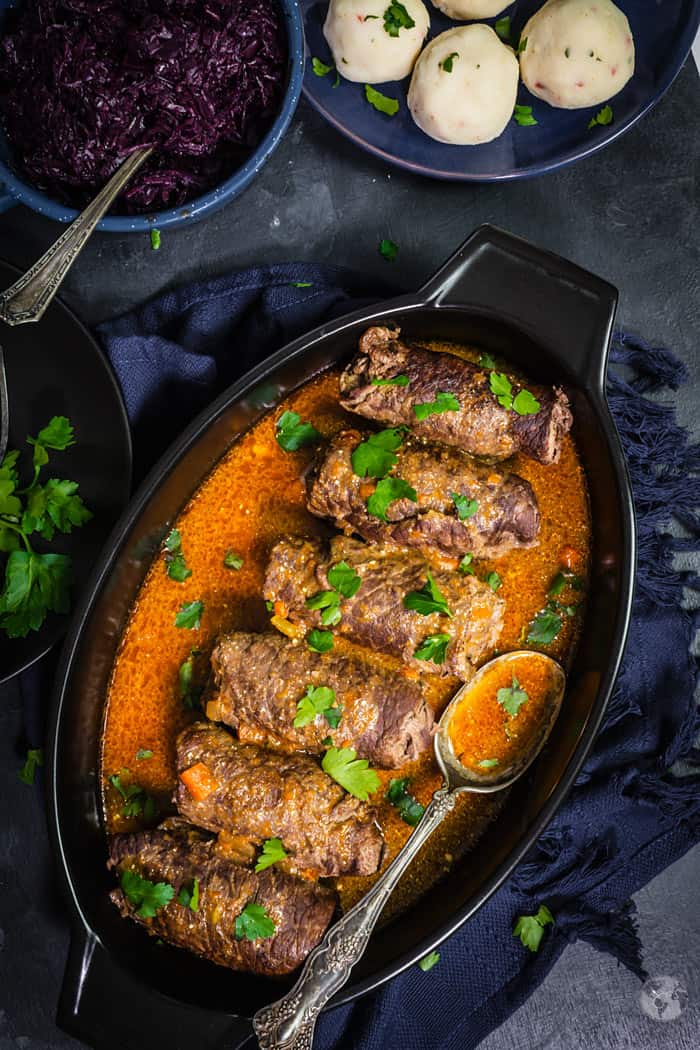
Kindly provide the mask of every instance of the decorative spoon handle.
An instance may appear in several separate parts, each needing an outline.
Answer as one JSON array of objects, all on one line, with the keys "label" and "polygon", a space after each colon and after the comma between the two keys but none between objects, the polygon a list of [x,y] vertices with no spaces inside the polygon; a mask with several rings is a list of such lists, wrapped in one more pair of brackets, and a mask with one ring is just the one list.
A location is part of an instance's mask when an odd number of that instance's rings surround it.
[{"label": "decorative spoon handle", "polygon": [[3,348],[0,345],[0,464],[1,466],[7,450],[9,440],[9,400]]},{"label": "decorative spoon handle", "polygon": [[285,997],[255,1013],[253,1024],[261,1050],[311,1050],[316,1021],[324,1006],[346,982],[354,965],[361,957],[376,923],[397,882],[421,847],[455,804],[456,796],[444,786],[435,793],[420,822],[398,855],[362,900],[329,929],[323,940],[309,956],[295,985]]},{"label": "decorative spoon handle", "polygon": [[152,147],[137,150],[130,154],[94,199],[36,263],[17,281],[0,295],[0,319],[10,325],[16,325],[39,321],[56,293],[63,279],[97,225],[118,195],[152,152]]}]

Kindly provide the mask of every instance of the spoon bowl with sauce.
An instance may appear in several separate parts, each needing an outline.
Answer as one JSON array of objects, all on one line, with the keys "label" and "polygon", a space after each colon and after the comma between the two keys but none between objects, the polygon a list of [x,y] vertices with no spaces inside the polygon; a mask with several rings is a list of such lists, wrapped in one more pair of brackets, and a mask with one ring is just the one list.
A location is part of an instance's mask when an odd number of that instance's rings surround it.
[{"label": "spoon bowl with sauce", "polygon": [[458,690],[441,717],[434,739],[435,756],[444,778],[411,836],[369,892],[329,930],[307,959],[295,985],[286,996],[257,1012],[252,1022],[262,1050],[311,1050],[316,1021],[323,1007],[346,982],[355,963],[360,959],[388,898],[415,855],[454,806],[460,792],[490,793],[508,788],[524,774],[544,746],[559,714],[567,680],[560,665],[543,653],[521,650],[495,657]]}]

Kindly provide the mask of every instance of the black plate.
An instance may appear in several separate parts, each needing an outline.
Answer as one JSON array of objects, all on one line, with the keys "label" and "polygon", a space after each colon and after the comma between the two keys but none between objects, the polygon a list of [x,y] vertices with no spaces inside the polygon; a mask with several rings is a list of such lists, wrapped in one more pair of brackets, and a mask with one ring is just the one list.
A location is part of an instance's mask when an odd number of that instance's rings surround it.
[{"label": "black plate", "polygon": [[[131,442],[128,421],[120,391],[110,366],[91,334],[63,304],[55,300],[39,323],[12,327],[0,323],[0,342],[4,351],[10,407],[10,448],[27,449],[31,463],[31,449],[25,443],[27,435],[34,435],[55,415],[66,415],[75,426],[76,444],[64,452],[53,452],[41,478],[55,477],[68,478],[79,483],[79,492],[95,516],[89,523],[67,536],[57,536],[50,546],[50,550],[71,555],[74,571],[73,606],[78,600],[111,527],[128,501],[131,481]],[[24,639],[9,639],[0,631],[0,683],[21,672],[46,653],[65,632],[70,618],[51,614],[38,632],[32,632]],[[0,261],[0,288],[9,287],[21,273],[15,267]],[[5,557],[0,554],[0,568],[4,576]],[[49,550],[37,542],[36,550]]]},{"label": "black plate", "polygon": [[374,931],[366,952],[333,1004],[350,1001],[392,977],[430,951],[471,916],[514,869],[562,803],[592,745],[618,671],[630,618],[635,561],[634,511],[624,457],[605,399],[605,371],[618,294],[609,284],[569,262],[493,228],[482,227],[418,293],[366,308],[324,325],[276,353],[238,381],[193,422],[146,479],[115,529],[75,618],[58,673],[48,752],[50,793],[49,824],[73,917],[73,940],[59,1008],[59,1024],[100,1050],[142,1050],[145,1045],[233,1050],[251,1037],[250,1018],[255,1010],[281,996],[293,982],[227,971],[181,950],[158,945],[138,927],[121,919],[107,897],[115,879],[107,870],[98,770],[104,706],[112,665],[131,606],[166,528],[232,443],[275,403],[315,374],[350,357],[365,326],[396,321],[409,339],[433,338],[469,342],[509,358],[535,379],[566,384],[573,402],[575,436],[588,478],[594,527],[591,586],[581,641],[569,678],[565,703],[546,747],[479,844],[478,865],[469,854],[398,920]]}]

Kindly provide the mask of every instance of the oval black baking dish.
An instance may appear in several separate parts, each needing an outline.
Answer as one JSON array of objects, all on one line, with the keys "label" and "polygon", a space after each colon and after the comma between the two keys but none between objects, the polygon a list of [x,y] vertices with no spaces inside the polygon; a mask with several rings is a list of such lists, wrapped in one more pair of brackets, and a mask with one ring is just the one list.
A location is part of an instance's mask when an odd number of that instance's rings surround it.
[{"label": "oval black baking dish", "polygon": [[567,386],[575,418],[574,433],[588,476],[593,524],[593,551],[590,601],[563,709],[548,746],[480,842],[478,866],[465,859],[399,921],[377,930],[338,1002],[363,994],[421,958],[469,917],[506,878],[560,806],[590,748],[614,684],[629,624],[635,563],[634,511],[624,458],[605,398],[605,373],[618,294],[612,286],[572,264],[494,228],[481,227],[419,292],[358,311],[321,327],[273,355],[237,382],[194,422],[148,476],[111,536],[65,644],[54,700],[50,745],[51,784],[50,821],[53,842],[72,910],[73,938],[59,1011],[59,1024],[101,1050],[139,1050],[146,1045],[211,1048],[225,1045],[230,1050],[251,1038],[249,1019],[259,1007],[279,997],[291,984],[227,971],[181,951],[156,944],[134,925],[123,922],[107,898],[113,881],[105,869],[106,843],[101,814],[99,760],[104,702],[113,661],[130,608],[166,528],[234,440],[283,397],[315,373],[349,357],[366,325],[391,320],[399,324],[406,337],[464,341],[505,356],[535,379]]}]

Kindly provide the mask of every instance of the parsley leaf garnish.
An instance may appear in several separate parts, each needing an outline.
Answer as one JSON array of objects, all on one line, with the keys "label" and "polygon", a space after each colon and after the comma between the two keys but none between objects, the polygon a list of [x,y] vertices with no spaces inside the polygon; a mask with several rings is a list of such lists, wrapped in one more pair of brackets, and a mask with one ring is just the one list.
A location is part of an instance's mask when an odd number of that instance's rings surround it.
[{"label": "parsley leaf garnish", "polygon": [[513,118],[519,126],[533,126],[538,124],[537,120],[532,114],[532,107],[530,106],[516,104],[514,109]]},{"label": "parsley leaf garnish", "polygon": [[147,760],[153,757],[153,750],[147,749],[139,748],[136,753],[136,759],[140,761]]},{"label": "parsley leaf garnish", "polygon": [[316,442],[321,436],[311,422],[302,422],[298,413],[291,411],[285,411],[277,421],[276,426],[276,440],[284,451],[291,452]]},{"label": "parsley leaf garnish", "polygon": [[323,626],[333,626],[339,623],[341,619],[340,600],[340,594],[334,590],[329,590],[318,593],[305,601],[306,607],[312,610],[321,610],[321,622]]},{"label": "parsley leaf garnish", "polygon": [[[380,241],[378,248],[379,252],[386,261],[395,261],[398,253],[398,245],[390,239],[384,238]],[[394,102],[390,99],[387,99],[386,102]],[[398,110],[398,103],[396,103],[396,107]],[[384,96],[379,97],[384,98]]]},{"label": "parsley leaf garnish", "polygon": [[5,584],[0,596],[0,626],[10,638],[25,637],[29,632],[40,628],[49,612],[64,613],[69,612],[69,596],[72,579],[71,559],[67,556],[56,554],[37,554],[32,551],[15,550],[9,556],[5,571]]},{"label": "parsley leaf garnish", "polygon": [[362,580],[359,574],[343,560],[332,567],[327,574],[328,580],[332,587],[342,595],[346,599],[354,596],[361,586]]},{"label": "parsley leaf garnish", "polygon": [[540,409],[540,403],[529,390],[523,389],[516,396],[513,401],[512,407],[516,414],[525,415],[536,414]]},{"label": "parsley leaf garnish", "polygon": [[439,65],[442,70],[447,73],[451,73],[453,70],[453,63],[454,59],[459,58],[459,53],[453,52],[446,57]]},{"label": "parsley leaf garnish", "polygon": [[151,249],[155,251],[160,250],[161,246],[161,234],[159,228],[151,228],[150,235]]},{"label": "parsley leaf garnish", "polygon": [[440,960],[440,953],[436,951],[433,951],[420,960],[419,959],[418,965],[423,972],[429,972]]},{"label": "parsley leaf garnish", "polygon": [[164,907],[172,900],[175,891],[172,885],[164,882],[154,883],[142,877],[135,871],[127,869],[121,873],[120,882],[121,888],[129,902],[137,909],[136,914],[142,918],[153,918],[158,910]]},{"label": "parsley leaf garnish", "polygon": [[369,435],[366,439],[358,444],[351,455],[351,461],[354,473],[361,477],[368,477],[381,478],[385,477],[398,460],[396,452],[403,445],[404,433],[403,427],[386,429]]},{"label": "parsley leaf garnish", "polygon": [[325,753],[321,763],[323,770],[349,793],[362,801],[366,801],[369,795],[377,791],[380,786],[380,779],[376,771],[370,768],[367,760],[357,758],[356,751],[351,748],[341,748],[331,747]]},{"label": "parsley leaf garnish", "polygon": [[63,451],[75,444],[74,429],[66,416],[53,416],[46,427],[41,429],[36,438],[27,437],[28,444],[38,447],[59,451]]},{"label": "parsley leaf garnish", "polygon": [[312,57],[312,67],[314,74],[318,77],[324,77],[335,69],[335,66],[331,64],[326,64],[316,57]]},{"label": "parsley leaf garnish", "polygon": [[409,14],[405,6],[398,0],[392,0],[389,6],[384,13],[384,30],[392,37],[398,37],[401,28],[408,29],[415,27],[415,22]]},{"label": "parsley leaf garnish", "polygon": [[598,125],[605,126],[610,124],[613,119],[613,109],[608,105],[606,105],[589,121],[588,130],[592,129]]},{"label": "parsley leaf garnish", "polygon": [[501,577],[496,571],[492,571],[485,576],[485,581],[491,589],[495,592],[501,587],[502,583]]},{"label": "parsley leaf garnish", "polygon": [[272,838],[264,840],[262,849],[255,866],[255,872],[260,872],[285,859],[288,855],[283,845],[282,841],[278,838]]},{"label": "parsley leaf garnish", "polygon": [[235,923],[235,935],[238,940],[245,939],[252,941],[269,938],[275,934],[276,926],[263,906],[249,902],[237,917]]},{"label": "parsley leaf garnish", "polygon": [[166,567],[166,573],[172,579],[178,582],[183,582],[192,574],[191,570],[187,567],[184,555],[182,551],[181,536],[178,529],[173,528],[167,537],[164,544],[164,559]]},{"label": "parsley leaf garnish", "polygon": [[223,560],[223,564],[225,568],[235,571],[237,571],[241,569],[244,563],[244,558],[232,550],[228,550],[225,555]]},{"label": "parsley leaf garnish", "polygon": [[537,613],[534,619],[529,625],[526,642],[543,645],[548,645],[556,638],[560,631],[562,626],[562,619],[557,613],[550,609],[545,609]]},{"label": "parsley leaf garnish", "polygon": [[445,632],[427,636],[424,640],[414,651],[414,657],[419,660],[429,660],[437,664],[444,664],[446,657],[446,650],[448,645],[451,640],[451,636]]},{"label": "parsley leaf garnish", "polygon": [[511,687],[499,688],[496,697],[497,701],[504,709],[507,713],[513,717],[517,716],[519,709],[529,698],[527,693],[522,688],[513,674]]},{"label": "parsley leaf garnish", "polygon": [[176,627],[187,629],[199,629],[204,608],[204,603],[200,600],[194,600],[194,601],[182,604],[179,611],[176,615],[174,623]]},{"label": "parsley leaf garnish", "polygon": [[474,499],[470,499],[460,493],[452,492],[451,497],[456,508],[459,519],[462,520],[472,517],[477,513],[478,507],[478,501]]},{"label": "parsley leaf garnish", "polygon": [[158,805],[155,799],[142,788],[139,784],[128,781],[129,771],[123,768],[119,774],[114,774],[109,777],[110,782],[120,795],[124,803],[120,811],[121,815],[126,818],[132,818],[142,816],[147,820],[152,820],[158,815]]},{"label": "parsley leaf garnish", "polygon": [[435,400],[430,402],[415,404],[413,410],[417,420],[421,421],[434,414],[441,414],[448,411],[460,411],[460,404],[455,395],[449,392],[441,391],[436,396]]},{"label": "parsley leaf garnish", "polygon": [[314,628],[307,635],[306,640],[309,649],[320,654],[327,652],[333,648],[334,642],[333,634],[329,631],[325,631]]},{"label": "parsley leaf garnish", "polygon": [[318,715],[324,715],[330,727],[336,729],[342,716],[342,709],[335,706],[336,696],[334,689],[324,686],[315,687],[308,684],[305,696],[297,704],[297,713],[293,722],[294,728],[300,728],[313,723]]},{"label": "parsley leaf garnish", "polygon": [[466,553],[461,560],[458,567],[459,572],[465,575],[474,575],[474,570],[471,564],[473,560],[473,553]]},{"label": "parsley leaf garnish", "polygon": [[413,827],[418,824],[425,811],[425,807],[414,798],[408,791],[408,786],[410,781],[408,777],[397,779],[391,779],[386,794],[386,800],[396,807],[403,821]]},{"label": "parsley leaf garnish", "polygon": [[511,382],[505,374],[492,371],[489,377],[490,388],[500,405],[507,411],[512,410],[521,415],[536,414],[540,408],[540,402],[534,397],[530,391],[523,389],[513,399]]},{"label": "parsley leaf garnish", "polygon": [[517,920],[513,929],[513,935],[519,937],[523,946],[534,952],[538,951],[543,935],[545,925],[554,924],[555,920],[551,912],[545,905],[541,905],[536,915],[520,916]]},{"label": "parsley leaf garnish", "polygon": [[403,605],[406,609],[413,610],[423,615],[429,615],[437,612],[452,617],[452,613],[448,607],[446,600],[442,594],[431,573],[427,572],[427,582],[421,590],[408,592],[403,599]]},{"label": "parsley leaf garnish", "polygon": [[44,765],[44,758],[43,749],[28,749],[25,762],[22,768],[18,774],[19,779],[25,784],[30,786],[34,784],[35,778],[36,767]]},{"label": "parsley leaf garnish", "polygon": [[491,370],[497,368],[495,360],[491,354],[485,352],[480,355],[479,362],[479,366],[486,369]]},{"label": "parsley leaf garnish", "polygon": [[199,900],[200,886],[199,881],[196,877],[182,885],[177,898],[178,903],[196,913],[199,908]]},{"label": "parsley leaf garnish", "polygon": [[488,769],[493,768],[499,764],[499,759],[495,758],[488,759],[484,759],[478,762],[478,767]]},{"label": "parsley leaf garnish", "polygon": [[528,37],[520,38],[520,39],[516,48],[515,49],[515,53],[516,57],[523,53],[527,49]]},{"label": "parsley leaf garnish", "polygon": [[295,282],[290,282],[289,286],[294,288],[303,289],[308,288],[313,286],[313,282],[305,281],[293,281]]},{"label": "parsley leaf garnish", "polygon": [[371,384],[378,387],[396,386],[405,387],[409,385],[410,381],[408,376],[404,374],[399,374],[391,378],[371,378]]},{"label": "parsley leaf garnish", "polygon": [[387,522],[386,513],[390,504],[399,499],[407,499],[417,502],[417,493],[409,484],[400,478],[388,477],[379,481],[374,492],[367,500],[367,510],[369,514]]},{"label": "parsley leaf garnish", "polygon": [[[388,97],[375,89],[369,84],[364,85],[366,99],[376,110],[389,116],[395,115],[399,108],[399,104],[398,100]],[[387,241],[387,245],[390,245],[394,252],[388,256],[380,247],[380,252],[386,258],[395,259],[397,249],[393,242]]]},{"label": "parsley leaf garnish", "polygon": [[186,709],[194,709],[198,707],[201,693],[201,689],[197,689],[193,688],[192,683],[195,656],[199,654],[199,650],[192,649],[188,657],[180,666],[178,673],[178,681],[180,696]]},{"label": "parsley leaf garnish", "polygon": [[504,16],[496,21],[494,28],[496,33],[504,42],[509,43],[511,35],[511,20],[510,16]]}]

